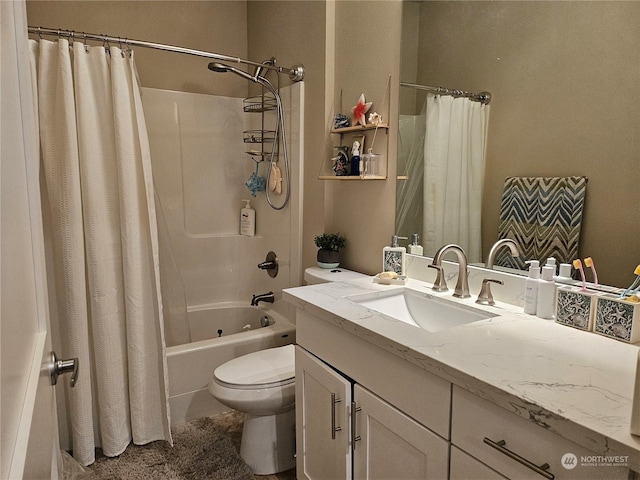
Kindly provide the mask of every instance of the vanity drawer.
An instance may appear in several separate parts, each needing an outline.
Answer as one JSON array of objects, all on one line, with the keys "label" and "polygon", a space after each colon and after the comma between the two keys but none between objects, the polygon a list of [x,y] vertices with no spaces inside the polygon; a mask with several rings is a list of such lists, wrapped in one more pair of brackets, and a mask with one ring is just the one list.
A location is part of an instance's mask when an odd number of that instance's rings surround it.
[{"label": "vanity drawer", "polygon": [[449,480],[467,480],[471,479],[478,480],[503,480],[506,478],[477,460],[455,446],[452,446],[450,457],[450,471]]},{"label": "vanity drawer", "polygon": [[517,479],[533,479],[554,478],[534,469],[545,464],[549,465],[547,471],[557,479],[627,479],[629,469],[620,466],[598,465],[597,455],[587,449],[544,429],[539,426],[505,410],[454,385],[452,395],[452,421],[451,440],[453,444],[508,478]]}]

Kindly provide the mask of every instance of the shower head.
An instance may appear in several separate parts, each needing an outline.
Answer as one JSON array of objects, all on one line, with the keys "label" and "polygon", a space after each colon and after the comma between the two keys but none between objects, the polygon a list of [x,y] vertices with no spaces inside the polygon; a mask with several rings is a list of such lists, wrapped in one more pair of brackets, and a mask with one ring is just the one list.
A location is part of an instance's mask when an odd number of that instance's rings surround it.
[{"label": "shower head", "polygon": [[212,62],[208,64],[208,68],[213,71],[218,73],[231,72],[253,82],[257,82],[257,79],[246,72],[224,64],[216,62]]}]

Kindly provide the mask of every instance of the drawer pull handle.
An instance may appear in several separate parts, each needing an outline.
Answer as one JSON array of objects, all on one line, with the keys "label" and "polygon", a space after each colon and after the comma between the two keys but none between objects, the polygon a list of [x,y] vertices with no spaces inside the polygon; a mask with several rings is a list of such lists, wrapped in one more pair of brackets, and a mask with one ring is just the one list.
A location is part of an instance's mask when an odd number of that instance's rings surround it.
[{"label": "drawer pull handle", "polygon": [[341,431],[341,427],[336,427],[336,416],[335,405],[341,402],[341,399],[337,398],[335,393],[331,393],[331,436],[332,440],[336,440],[336,432]]},{"label": "drawer pull handle", "polygon": [[352,445],[354,452],[356,448],[356,442],[361,440],[361,436],[356,434],[356,413],[361,411],[361,407],[358,407],[356,402],[351,402],[352,411],[351,420]]},{"label": "drawer pull handle", "polygon": [[555,476],[547,470],[551,467],[548,463],[538,466],[526,459],[506,448],[506,441],[502,440],[495,442],[487,437],[484,437],[483,442],[488,445],[511,458],[542,476],[550,480],[554,480]]}]

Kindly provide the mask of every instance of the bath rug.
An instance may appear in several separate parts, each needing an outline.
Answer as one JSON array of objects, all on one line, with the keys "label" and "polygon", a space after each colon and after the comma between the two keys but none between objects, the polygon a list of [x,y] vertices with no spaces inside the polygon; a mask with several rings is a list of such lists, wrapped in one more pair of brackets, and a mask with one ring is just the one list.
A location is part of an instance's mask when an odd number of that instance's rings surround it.
[{"label": "bath rug", "polygon": [[110,458],[97,453],[96,462],[87,468],[86,474],[76,478],[95,480],[193,480],[197,479],[230,480],[253,480],[254,476],[250,469],[242,459],[234,446],[239,440],[240,431],[235,428],[238,422],[234,412],[213,417],[204,417],[172,429],[174,444],[173,448],[165,441],[157,441],[141,446],[130,444],[119,457]]}]

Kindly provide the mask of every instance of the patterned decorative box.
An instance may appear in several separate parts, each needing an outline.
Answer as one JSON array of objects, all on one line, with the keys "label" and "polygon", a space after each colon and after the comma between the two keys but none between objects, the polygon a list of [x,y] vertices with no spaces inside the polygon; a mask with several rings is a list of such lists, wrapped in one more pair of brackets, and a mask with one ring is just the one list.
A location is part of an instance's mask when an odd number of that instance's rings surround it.
[{"label": "patterned decorative box", "polygon": [[594,315],[596,307],[596,299],[599,294],[596,292],[583,292],[580,287],[560,287],[557,289],[556,308],[556,322],[565,325],[587,331],[592,331]]},{"label": "patterned decorative box", "polygon": [[635,343],[640,341],[640,303],[626,301],[611,295],[603,295],[598,298],[595,317],[594,330],[597,333],[630,343]]}]

